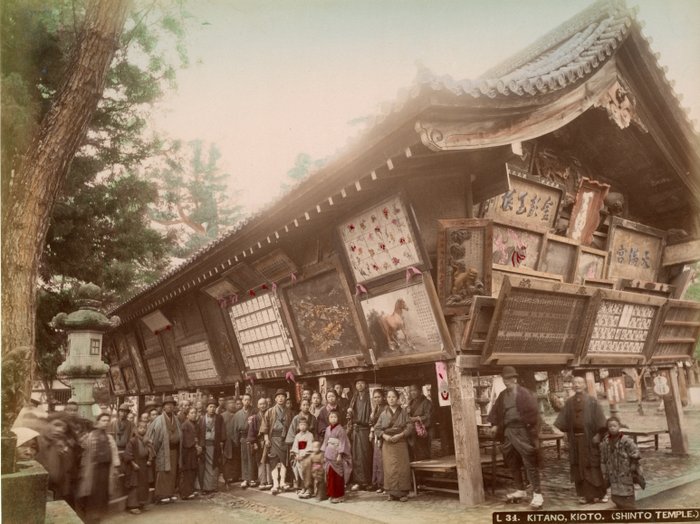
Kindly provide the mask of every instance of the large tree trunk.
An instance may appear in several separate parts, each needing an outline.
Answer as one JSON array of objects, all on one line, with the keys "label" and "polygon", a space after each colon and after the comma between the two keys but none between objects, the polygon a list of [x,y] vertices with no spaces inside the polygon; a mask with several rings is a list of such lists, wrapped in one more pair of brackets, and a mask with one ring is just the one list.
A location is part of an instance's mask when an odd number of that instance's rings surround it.
[{"label": "large tree trunk", "polygon": [[[104,90],[106,75],[117,47],[130,0],[89,0],[82,34],[73,51],[65,75],[53,101],[52,106],[42,121],[38,133],[21,159],[17,170],[12,173],[7,194],[3,196],[2,223],[2,342],[3,372],[3,413],[3,430],[8,427],[31,392],[35,348],[34,331],[38,267],[53,207],[74,156],[85,139],[88,126]],[[10,354],[13,369],[5,369],[5,359]],[[6,378],[12,383],[6,385]]]}]

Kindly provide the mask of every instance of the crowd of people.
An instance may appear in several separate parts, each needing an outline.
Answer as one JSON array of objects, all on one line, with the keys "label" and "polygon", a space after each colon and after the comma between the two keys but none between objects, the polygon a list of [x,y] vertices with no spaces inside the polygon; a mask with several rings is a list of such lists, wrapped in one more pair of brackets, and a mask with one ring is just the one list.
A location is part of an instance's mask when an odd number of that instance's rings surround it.
[{"label": "crowd of people", "polygon": [[299,405],[295,406],[287,391],[279,388],[273,397],[260,397],[254,402],[249,392],[237,397],[178,402],[171,396],[147,403],[139,415],[129,403],[121,404],[113,417],[105,406],[93,424],[78,415],[77,403],[69,402],[63,411],[50,413],[47,418],[26,417],[17,429],[19,460],[35,458],[49,471],[49,487],[54,499],[64,499],[88,522],[97,522],[106,513],[110,499],[118,495],[118,479],[122,473],[122,495],[126,495],[126,509],[135,515],[149,509],[151,500],[157,504],[169,504],[180,498],[186,500],[218,491],[222,479],[225,487],[257,488],[275,494],[294,490],[301,499],[314,497],[336,503],[343,502],[346,490],[386,492],[387,500],[406,501],[411,482],[409,461],[430,458],[431,402],[425,397],[419,385],[409,386],[409,398],[401,405],[399,393],[394,389],[376,389],[371,394],[364,379],[358,377],[346,398],[344,386],[339,383],[323,395],[308,388],[303,389]]},{"label": "crowd of people", "polygon": [[[119,475],[127,510],[136,515],[149,508],[150,503],[169,504],[180,498],[186,500],[217,491],[220,485],[267,490],[273,495],[293,489],[302,500],[313,497],[335,503],[343,502],[347,490],[384,492],[388,500],[406,501],[411,485],[410,462],[431,457],[432,405],[418,384],[408,387],[409,398],[403,400],[395,389],[375,389],[371,394],[364,379],[358,378],[348,399],[341,383],[326,391],[324,400],[319,392],[304,388],[297,408],[285,389],[278,389],[273,397],[262,396],[254,402],[251,394],[193,402],[165,397],[161,403],[150,401],[138,417],[130,404],[121,404],[114,418],[106,408],[97,416],[94,424],[78,416],[77,404],[69,402],[63,411],[48,414],[48,418],[24,417],[22,427],[16,427],[18,460],[36,458],[49,472],[49,488],[55,499],[66,499],[87,522],[96,522],[106,513],[110,499],[116,496]],[[580,503],[606,500],[608,487],[615,505],[625,509],[634,508],[634,484],[644,483],[639,464],[640,454],[632,439],[620,432],[621,423],[615,416],[606,419],[596,399],[587,395],[584,378],[573,378],[574,395],[563,404],[554,425],[568,435],[571,475]],[[507,495],[507,500],[515,503],[526,497],[523,471],[532,489],[531,508],[541,510],[544,501],[540,485],[539,410],[533,393],[519,385],[516,369],[506,365],[502,374],[505,389],[498,395],[488,416],[494,438],[501,442],[505,465],[509,466],[516,489]]]}]

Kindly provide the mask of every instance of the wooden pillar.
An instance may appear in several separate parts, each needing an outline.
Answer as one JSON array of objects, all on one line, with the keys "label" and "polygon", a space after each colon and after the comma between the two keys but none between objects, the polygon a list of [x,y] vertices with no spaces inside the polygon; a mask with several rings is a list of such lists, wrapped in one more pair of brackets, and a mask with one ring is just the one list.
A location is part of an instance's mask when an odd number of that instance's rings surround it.
[{"label": "wooden pillar", "polygon": [[474,218],[473,206],[474,208],[473,198],[472,175],[467,173],[466,178],[465,198],[466,214],[466,218]]},{"label": "wooden pillar", "polygon": [[595,383],[595,376],[593,371],[587,371],[585,376],[587,387],[587,391],[590,396],[597,399],[597,395]]},{"label": "wooden pillar", "polygon": [[669,370],[667,375],[669,379],[670,393],[664,396],[663,400],[671,443],[672,453],[683,455],[687,455],[689,450],[688,437],[680,396],[678,378],[678,368],[675,366]]},{"label": "wooden pillar", "polygon": [[460,503],[471,506],[479,504],[485,500],[475,407],[474,386],[473,377],[463,374],[454,361],[447,363],[447,368],[451,405],[451,410],[457,470]]},{"label": "wooden pillar", "polygon": [[689,404],[689,395],[687,382],[686,377],[686,371],[684,367],[677,367],[678,374],[679,390],[681,405],[684,407]]}]

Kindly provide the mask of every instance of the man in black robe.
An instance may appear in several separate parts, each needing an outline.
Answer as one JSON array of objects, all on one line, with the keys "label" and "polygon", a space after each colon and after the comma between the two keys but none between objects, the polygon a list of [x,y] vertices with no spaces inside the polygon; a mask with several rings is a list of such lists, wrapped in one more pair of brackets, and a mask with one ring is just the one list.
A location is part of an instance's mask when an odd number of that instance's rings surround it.
[{"label": "man in black robe", "polygon": [[370,419],[372,410],[371,401],[366,382],[363,378],[358,378],[355,382],[356,391],[351,400],[347,412],[347,416],[349,425],[353,465],[352,474],[353,484],[350,488],[354,491],[359,489],[366,490],[372,484],[372,448],[369,436],[371,425]]},{"label": "man in black robe", "polygon": [[606,418],[602,408],[596,399],[586,394],[586,383],[583,377],[573,377],[573,389],[575,394],[567,400],[562,410],[554,423],[556,427],[567,434],[569,445],[569,455],[571,479],[575,485],[579,503],[583,504],[601,500],[605,497],[606,490],[600,467],[600,454],[599,449],[600,437],[606,430]]}]

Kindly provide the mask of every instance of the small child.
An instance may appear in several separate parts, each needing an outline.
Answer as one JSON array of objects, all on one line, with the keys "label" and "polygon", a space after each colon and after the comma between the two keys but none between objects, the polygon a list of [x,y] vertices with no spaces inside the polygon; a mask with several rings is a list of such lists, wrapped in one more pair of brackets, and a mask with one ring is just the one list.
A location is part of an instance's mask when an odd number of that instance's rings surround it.
[{"label": "small child", "polygon": [[126,505],[127,509],[133,514],[140,514],[142,510],[149,502],[149,465],[155,454],[150,442],[144,438],[147,430],[147,422],[139,421],[136,428],[136,432],[127,442],[123,456],[125,479],[125,485],[129,490]]},{"label": "small child", "polygon": [[612,500],[619,509],[635,509],[635,502],[633,474],[639,474],[641,470],[639,465],[640,453],[632,438],[620,432],[621,422],[617,417],[613,416],[606,420],[607,432],[600,445],[601,455],[601,469],[604,479],[610,484]]},{"label": "small child", "polygon": [[292,468],[295,480],[295,485],[303,487],[298,498],[309,498],[310,496],[304,477],[303,466],[304,460],[311,450],[311,445],[313,441],[313,435],[308,430],[308,421],[305,417],[301,417],[298,421],[298,431],[294,439],[291,450],[293,464]]},{"label": "small child", "polygon": [[311,451],[304,461],[305,469],[304,479],[305,481],[305,488],[310,497],[313,492],[319,501],[323,501],[327,499],[325,480],[324,462],[325,460],[324,453],[321,449],[321,444],[318,440],[312,441]]}]

